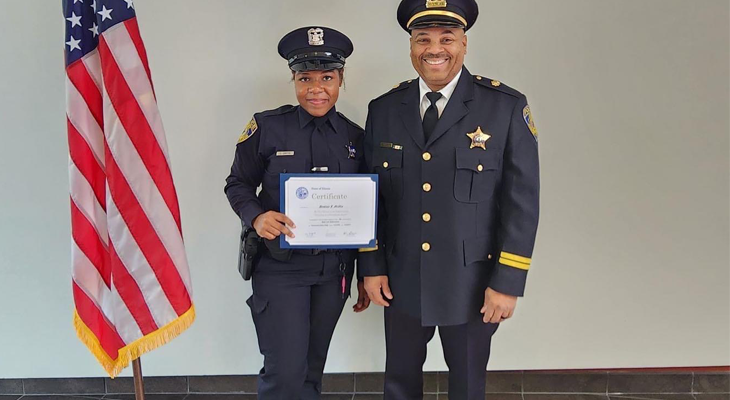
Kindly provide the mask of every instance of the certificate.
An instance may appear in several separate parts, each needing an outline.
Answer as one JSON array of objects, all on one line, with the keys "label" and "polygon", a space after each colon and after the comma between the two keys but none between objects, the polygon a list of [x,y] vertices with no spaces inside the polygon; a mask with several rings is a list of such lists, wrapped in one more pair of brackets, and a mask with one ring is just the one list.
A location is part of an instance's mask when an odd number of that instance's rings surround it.
[{"label": "certificate", "polygon": [[297,227],[293,231],[295,239],[282,234],[280,238],[282,248],[348,249],[374,247],[376,235],[378,175],[364,174],[280,174],[280,197],[281,212],[287,215]]}]

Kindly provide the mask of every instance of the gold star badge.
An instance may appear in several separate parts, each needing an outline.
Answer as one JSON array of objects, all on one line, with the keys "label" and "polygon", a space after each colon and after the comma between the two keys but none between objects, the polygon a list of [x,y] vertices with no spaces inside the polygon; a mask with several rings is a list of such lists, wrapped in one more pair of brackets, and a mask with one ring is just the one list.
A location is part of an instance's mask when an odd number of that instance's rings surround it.
[{"label": "gold star badge", "polygon": [[470,149],[477,147],[481,148],[486,151],[485,143],[491,138],[491,135],[487,134],[482,131],[479,126],[476,131],[472,133],[465,134],[471,139]]}]

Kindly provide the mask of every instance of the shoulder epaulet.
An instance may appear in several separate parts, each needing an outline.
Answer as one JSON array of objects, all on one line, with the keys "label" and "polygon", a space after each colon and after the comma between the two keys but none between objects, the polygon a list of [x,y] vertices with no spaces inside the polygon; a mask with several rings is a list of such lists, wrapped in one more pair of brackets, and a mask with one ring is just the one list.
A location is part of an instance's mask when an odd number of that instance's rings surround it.
[{"label": "shoulder epaulet", "polygon": [[474,75],[474,82],[484,87],[499,91],[504,93],[518,98],[522,96],[520,92],[512,88],[497,80],[495,80],[478,75]]},{"label": "shoulder epaulet", "polygon": [[255,117],[261,116],[262,117],[280,115],[288,113],[293,111],[297,108],[296,107],[292,105],[284,105],[275,109],[265,111],[255,114]]},{"label": "shoulder epaulet", "polygon": [[410,79],[406,81],[404,81],[395,85],[387,92],[373,100],[376,100],[385,97],[393,93],[400,91],[409,87],[412,83],[416,81],[415,79]]},{"label": "shoulder epaulet", "polygon": [[338,115],[352,126],[359,130],[363,130],[359,125],[352,121],[343,114],[342,113],[338,111],[337,113]]}]

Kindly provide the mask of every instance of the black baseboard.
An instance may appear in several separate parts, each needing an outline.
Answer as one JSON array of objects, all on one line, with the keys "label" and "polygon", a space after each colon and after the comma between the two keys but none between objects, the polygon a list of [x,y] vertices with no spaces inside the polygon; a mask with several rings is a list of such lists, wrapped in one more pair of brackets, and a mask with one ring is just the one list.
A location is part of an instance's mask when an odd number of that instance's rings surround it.
[{"label": "black baseboard", "polygon": [[[717,371],[660,370],[651,372],[618,370],[590,371],[531,371],[489,372],[485,391],[488,399],[520,400],[525,399],[623,399],[730,400],[730,372],[726,369]],[[59,378],[47,379],[30,378],[26,379],[0,379],[0,400],[16,400],[22,397],[37,400],[51,396],[55,399],[61,399],[68,396],[127,400],[133,400],[134,386],[131,378]],[[246,375],[209,376],[145,377],[145,392],[155,400],[184,400],[223,399],[232,400],[255,399],[256,387],[256,376]],[[340,374],[326,374],[323,380],[323,392],[329,394],[325,398],[330,400],[347,399],[382,399],[383,373],[344,373]],[[448,393],[448,372],[443,372],[424,373],[424,399],[447,399],[444,395]]]}]

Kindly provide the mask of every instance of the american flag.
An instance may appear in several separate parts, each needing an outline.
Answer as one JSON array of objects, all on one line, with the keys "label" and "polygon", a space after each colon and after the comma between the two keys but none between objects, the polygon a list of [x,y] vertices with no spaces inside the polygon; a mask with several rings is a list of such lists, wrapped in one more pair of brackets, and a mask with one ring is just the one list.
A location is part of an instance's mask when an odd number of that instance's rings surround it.
[{"label": "american flag", "polygon": [[144,353],[162,345],[187,329],[195,318],[189,270],[183,242],[178,200],[172,178],[166,140],[157,105],[146,54],[138,27],[133,0],[64,0],[67,113],[72,236],[73,294],[75,304],[74,323],[78,336],[112,377]]}]

